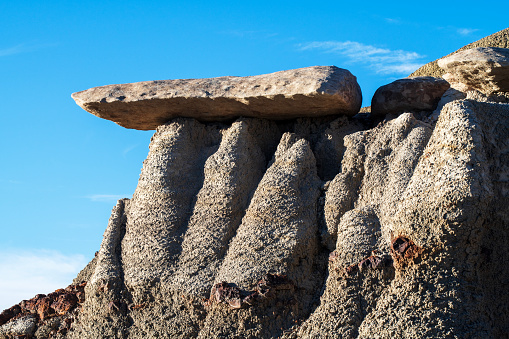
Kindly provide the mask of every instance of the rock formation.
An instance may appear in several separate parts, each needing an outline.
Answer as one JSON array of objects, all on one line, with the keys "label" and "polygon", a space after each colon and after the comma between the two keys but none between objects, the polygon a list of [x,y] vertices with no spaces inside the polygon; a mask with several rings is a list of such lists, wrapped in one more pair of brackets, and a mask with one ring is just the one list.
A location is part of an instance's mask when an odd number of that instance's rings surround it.
[{"label": "rock formation", "polygon": [[437,106],[440,99],[444,93],[450,86],[448,82],[440,78],[428,77],[408,77],[410,78],[400,79],[378,88],[373,97],[371,103],[371,114],[378,116],[384,116],[389,113],[396,114],[406,112],[414,112],[434,110]]},{"label": "rock formation", "polygon": [[[461,51],[478,47],[488,47],[509,48],[509,28],[500,31],[469,44],[443,57],[443,58],[448,57],[456,53]],[[447,72],[438,65],[439,59],[424,65],[410,75],[411,77],[420,76],[424,76],[441,77]]]},{"label": "rock formation", "polygon": [[281,120],[302,117],[310,117],[339,114],[356,115],[362,102],[361,91],[355,77],[347,70],[331,66],[316,66],[249,77],[224,77],[205,79],[166,80],[97,87],[84,91],[75,93],[71,96],[82,108],[99,117],[113,121],[124,127],[143,130],[153,129],[175,117],[189,117],[204,121],[232,120],[241,116]]},{"label": "rock formation", "polygon": [[509,241],[509,106],[484,92],[473,91],[452,93],[449,89],[438,102],[419,112],[392,112],[385,117],[330,115],[285,120],[239,117],[232,121],[201,121],[187,117],[176,117],[157,127],[133,199],[122,199],[114,206],[98,255],[79,275],[74,283],[84,287],[85,297],[79,300],[68,326],[63,331],[42,332],[45,318],[35,311],[1,313],[0,338],[13,338],[22,329],[27,337],[106,338],[427,338],[508,338],[509,329],[509,296],[504,292],[509,283],[509,271],[504,264],[509,258],[506,245]]},{"label": "rock formation", "polygon": [[444,77],[453,87],[457,87],[463,91],[476,90],[489,94],[496,92],[509,92],[509,49],[501,48],[479,47],[462,51],[448,57],[439,60],[438,65],[447,72]]}]

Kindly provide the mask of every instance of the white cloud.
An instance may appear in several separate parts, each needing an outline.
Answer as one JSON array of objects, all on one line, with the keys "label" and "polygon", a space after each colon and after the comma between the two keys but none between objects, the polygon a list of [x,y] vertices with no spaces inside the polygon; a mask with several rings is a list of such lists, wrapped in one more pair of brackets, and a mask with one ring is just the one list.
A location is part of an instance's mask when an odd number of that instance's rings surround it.
[{"label": "white cloud", "polygon": [[466,36],[471,34],[479,30],[480,29],[464,28],[458,28],[457,31],[458,34]]},{"label": "white cloud", "polygon": [[1,49],[0,50],[0,57],[12,55],[21,53],[30,52],[40,49],[50,47],[56,46],[58,44],[27,44],[23,43],[12,47]]},{"label": "white cloud", "polygon": [[93,194],[95,195],[90,195],[85,198],[87,198],[94,202],[105,202],[109,203],[113,202],[114,203],[118,201],[120,199],[126,198],[129,196],[127,195],[123,195],[105,194]]},{"label": "white cloud", "polygon": [[382,48],[353,41],[316,41],[299,45],[299,49],[303,51],[312,50],[321,50],[327,53],[334,53],[349,58],[348,62],[354,63],[365,64],[379,73],[385,74],[404,73],[411,73],[425,63],[419,61],[425,57],[415,52]]},{"label": "white cloud", "polygon": [[385,18],[385,21],[392,24],[400,24],[402,23],[401,20],[392,18]]},{"label": "white cloud", "polygon": [[0,49],[0,57],[5,56],[16,54],[23,52],[23,44],[21,44],[13,47],[2,49]]},{"label": "white cloud", "polygon": [[123,157],[126,157],[127,154],[138,146],[138,144],[136,144],[125,148],[122,152]]},{"label": "white cloud", "polygon": [[69,285],[79,272],[88,262],[83,255],[65,255],[57,251],[43,250],[24,250],[11,249],[7,250],[0,250],[0,312],[20,302],[25,299],[29,299],[40,293],[47,294],[59,288],[64,288]]}]

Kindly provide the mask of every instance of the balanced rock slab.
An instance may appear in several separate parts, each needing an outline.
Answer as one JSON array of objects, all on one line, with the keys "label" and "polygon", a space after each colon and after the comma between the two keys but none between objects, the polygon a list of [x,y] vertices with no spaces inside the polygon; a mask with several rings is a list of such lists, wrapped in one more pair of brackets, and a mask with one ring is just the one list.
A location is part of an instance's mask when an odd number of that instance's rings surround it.
[{"label": "balanced rock slab", "polygon": [[186,117],[195,118],[201,121],[217,121],[230,120],[241,116],[280,120],[341,114],[351,116],[357,114],[361,106],[362,96],[360,88],[355,77],[347,70],[332,66],[315,66],[262,75],[245,77],[235,77],[231,76],[203,79],[161,80],[97,87],[72,94],[72,98],[85,110],[101,118],[113,121],[123,127],[142,130],[151,130],[175,117]]},{"label": "balanced rock slab", "polygon": [[371,114],[376,115],[383,115],[391,113],[395,114],[405,112],[410,112],[430,110],[434,110],[443,94],[450,86],[448,82],[440,78],[428,77],[410,77],[408,78],[400,79],[377,89],[372,99],[371,106]]},{"label": "balanced rock slab", "polygon": [[454,87],[464,91],[473,89],[478,90],[484,93],[505,92],[509,91],[509,48],[479,47],[462,51],[438,61],[438,65],[447,72],[444,76],[444,79],[448,80]]}]

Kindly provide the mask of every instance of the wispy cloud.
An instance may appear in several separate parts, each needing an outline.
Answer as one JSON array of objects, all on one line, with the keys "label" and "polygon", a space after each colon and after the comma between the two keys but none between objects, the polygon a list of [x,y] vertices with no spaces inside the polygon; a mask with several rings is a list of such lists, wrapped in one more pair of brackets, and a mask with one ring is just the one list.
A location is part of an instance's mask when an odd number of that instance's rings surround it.
[{"label": "wispy cloud", "polygon": [[128,197],[128,195],[124,195],[106,194],[96,194],[92,195],[86,196],[86,198],[94,202],[105,202],[110,203],[118,201],[120,199]]},{"label": "wispy cloud", "polygon": [[125,148],[122,152],[123,157],[126,157],[127,154],[138,146],[138,144],[134,145],[132,145],[128,147]]},{"label": "wispy cloud", "polygon": [[25,43],[21,44],[18,44],[18,45],[6,48],[0,49],[0,57],[1,57],[18,54],[23,53],[30,52],[44,48],[56,46],[58,44],[34,44]]},{"label": "wispy cloud", "polygon": [[21,44],[19,45],[3,49],[0,49],[0,57],[5,56],[16,54],[23,52],[23,45]]},{"label": "wispy cloud", "polygon": [[400,19],[390,18],[384,18],[384,19],[387,23],[396,24],[402,24],[402,21]]},{"label": "wispy cloud", "polygon": [[424,64],[421,60],[425,57],[415,52],[382,48],[353,41],[315,41],[310,43],[299,44],[298,46],[301,51],[318,50],[328,53],[334,53],[346,57],[348,62],[354,63],[365,64],[377,72],[382,74],[409,73],[415,70]]},{"label": "wispy cloud", "polygon": [[458,34],[465,36],[471,35],[473,33],[479,30],[480,29],[466,28],[459,28],[456,30]]},{"label": "wispy cloud", "polygon": [[9,250],[0,250],[0,312],[4,309],[14,305],[25,299],[29,299],[40,293],[46,294],[60,288],[64,288],[70,284],[80,270],[84,268],[87,263],[86,258],[82,255],[77,254],[73,255],[65,255],[57,251],[41,250],[21,250],[11,249]]}]

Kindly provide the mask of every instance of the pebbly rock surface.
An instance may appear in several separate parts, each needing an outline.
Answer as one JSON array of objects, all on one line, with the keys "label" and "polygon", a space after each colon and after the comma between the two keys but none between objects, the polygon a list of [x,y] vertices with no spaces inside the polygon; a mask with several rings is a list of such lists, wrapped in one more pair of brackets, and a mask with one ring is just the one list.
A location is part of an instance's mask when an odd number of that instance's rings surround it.
[{"label": "pebbly rock surface", "polygon": [[509,270],[500,264],[509,260],[506,244],[509,240],[509,185],[506,179],[509,168],[509,104],[481,101],[471,95],[466,99],[452,99],[442,107],[437,124],[429,124],[411,112],[389,117],[373,126],[356,118],[308,118],[287,122],[242,118],[230,123],[202,123],[190,118],[177,118],[157,128],[133,198],[121,200],[113,210],[98,256],[80,276],[88,281],[81,310],[65,336],[69,338],[129,338],[152,337],[194,338],[300,338],[487,337],[504,338],[509,330],[509,297],[503,292],[509,281]]},{"label": "pebbly rock surface", "polygon": [[439,60],[438,65],[447,72],[444,76],[444,79],[451,83],[453,87],[457,87],[464,92],[471,90],[477,90],[483,93],[490,94],[496,92],[509,92],[509,49],[505,48],[479,47],[462,51],[448,57]]},{"label": "pebbly rock surface", "polygon": [[151,130],[175,117],[188,117],[203,121],[218,121],[233,120],[241,116],[280,120],[304,117],[316,117],[341,114],[351,116],[358,114],[362,99],[361,91],[356,79],[349,71],[333,66],[315,66],[261,75],[245,77],[236,77],[230,76],[205,79],[161,80],[97,87],[72,94],[73,99],[85,110],[101,118],[111,120],[123,127],[142,130]]},{"label": "pebbly rock surface", "polygon": [[411,77],[400,79],[378,88],[373,97],[371,103],[371,113],[375,116],[382,116],[389,113],[396,114],[406,112],[431,111],[435,109],[443,94],[450,86],[448,82],[440,78],[428,77]]}]

